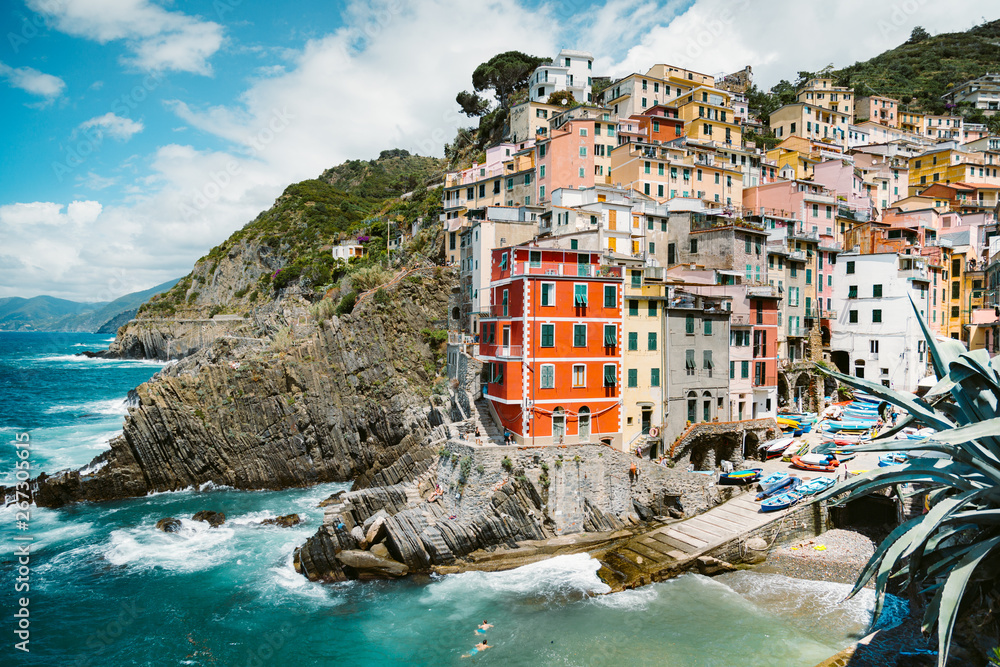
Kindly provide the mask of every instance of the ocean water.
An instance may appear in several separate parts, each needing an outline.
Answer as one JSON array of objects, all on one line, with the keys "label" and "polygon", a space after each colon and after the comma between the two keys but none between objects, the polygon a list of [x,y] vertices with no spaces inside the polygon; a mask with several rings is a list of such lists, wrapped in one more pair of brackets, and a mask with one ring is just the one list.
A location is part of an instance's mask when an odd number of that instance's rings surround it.
[{"label": "ocean water", "polygon": [[[5,643],[0,648],[0,665],[439,665],[443,664],[564,665],[815,665],[866,631],[873,602],[870,590],[843,604],[849,586],[743,571],[713,579],[691,575],[625,593],[600,595],[608,589],[596,576],[597,562],[585,555],[566,556],[505,572],[415,578],[404,581],[315,585],[294,573],[291,552],[318,528],[323,513],[315,505],[346,483],[277,492],[246,492],[210,487],[104,504],[82,504],[57,510],[32,508],[27,531],[16,529],[16,507],[0,509],[0,534],[9,548],[15,537],[31,536],[30,592],[13,594],[17,564],[8,547],[0,558]],[[2,464],[13,470],[15,429],[30,429],[33,458],[44,470],[87,463],[121,422],[125,393],[159,369],[153,364],[80,360],[71,356],[79,343],[96,347],[101,336],[0,334],[0,402],[4,431]],[[29,596],[30,654],[13,649],[15,597]],[[487,635],[492,648],[466,660],[461,657],[481,639],[473,629],[485,618],[496,626]],[[297,512],[306,522],[291,529],[259,525],[264,518]],[[196,511],[225,511],[227,522],[217,529],[189,519]],[[182,530],[172,535],[155,530],[155,521],[168,515],[182,520]],[[891,598],[888,619],[905,614],[903,602]]]}]

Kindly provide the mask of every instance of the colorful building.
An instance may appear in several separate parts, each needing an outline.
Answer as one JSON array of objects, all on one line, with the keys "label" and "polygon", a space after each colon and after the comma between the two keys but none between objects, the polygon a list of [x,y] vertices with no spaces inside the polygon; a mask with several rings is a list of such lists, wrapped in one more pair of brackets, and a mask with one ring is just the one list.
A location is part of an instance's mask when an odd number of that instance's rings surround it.
[{"label": "colorful building", "polygon": [[495,421],[513,434],[516,441],[523,445],[601,442],[621,447],[622,267],[600,266],[600,253],[526,246],[494,249],[492,257],[489,311],[482,314],[480,322],[480,356],[484,363],[485,394]]}]

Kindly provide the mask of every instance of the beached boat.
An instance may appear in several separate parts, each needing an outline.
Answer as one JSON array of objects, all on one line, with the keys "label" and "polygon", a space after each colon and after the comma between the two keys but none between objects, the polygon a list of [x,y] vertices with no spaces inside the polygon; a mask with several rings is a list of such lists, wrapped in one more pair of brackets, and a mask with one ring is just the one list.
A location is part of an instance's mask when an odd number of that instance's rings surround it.
[{"label": "beached boat", "polygon": [[759,481],[760,493],[757,494],[756,499],[761,500],[775,493],[792,484],[793,476],[786,472],[775,472]]},{"label": "beached boat", "polygon": [[763,471],[761,468],[752,468],[754,469],[739,470],[726,473],[721,473],[719,476],[718,484],[729,485],[741,485],[754,483],[759,479]]},{"label": "beached boat", "polygon": [[764,500],[761,504],[761,512],[767,512],[776,511],[788,508],[800,501],[803,496],[796,491],[790,491]]},{"label": "beached boat", "polygon": [[850,431],[866,431],[877,425],[877,420],[872,420],[836,421],[830,420],[825,423],[824,429],[829,432]]},{"label": "beached boat", "polygon": [[867,442],[871,439],[867,434],[863,435],[856,435],[840,432],[827,432],[821,434],[822,442],[826,443],[831,442],[839,446],[854,445],[861,443]]},{"label": "beached boat", "polygon": [[791,459],[792,466],[800,469],[813,471],[828,472],[836,472],[839,462],[835,456],[824,454],[807,454],[803,456],[793,456]]},{"label": "beached boat", "polygon": [[905,463],[909,458],[907,454],[902,452],[890,452],[879,456],[878,465],[880,467],[887,467],[895,465],[899,465]]},{"label": "beached boat", "polygon": [[792,456],[806,454],[809,450],[809,446],[807,442],[803,441],[798,441],[790,446],[782,453],[782,461],[790,461]]},{"label": "beached boat", "polygon": [[763,442],[758,449],[763,453],[765,460],[780,456],[794,440],[792,437],[785,437]]},{"label": "beached boat", "polygon": [[816,477],[809,481],[804,483],[796,489],[796,492],[803,496],[810,496],[821,492],[834,485],[837,480],[833,477]]}]

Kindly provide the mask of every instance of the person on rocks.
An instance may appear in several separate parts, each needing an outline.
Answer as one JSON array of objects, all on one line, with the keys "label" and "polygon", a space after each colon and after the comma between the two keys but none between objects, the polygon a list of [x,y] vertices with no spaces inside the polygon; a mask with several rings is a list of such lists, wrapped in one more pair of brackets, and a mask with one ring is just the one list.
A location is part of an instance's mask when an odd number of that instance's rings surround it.
[{"label": "person on rocks", "polygon": [[484,634],[488,629],[493,627],[493,625],[488,623],[488,621],[484,619],[483,623],[477,627],[476,632],[480,634]]},{"label": "person on rocks", "polygon": [[485,638],[481,643],[472,648],[469,653],[462,656],[462,658],[472,657],[481,651],[491,648]]},{"label": "person on rocks", "polygon": [[478,426],[478,424],[475,428],[475,433],[474,431],[476,445],[481,445],[482,443],[480,430]]},{"label": "person on rocks", "polygon": [[634,460],[630,466],[629,472],[629,476],[631,481],[636,481],[638,477],[638,469]]},{"label": "person on rocks", "polygon": [[511,444],[512,434],[509,430],[510,429],[505,429],[504,434],[504,445],[509,445]]}]

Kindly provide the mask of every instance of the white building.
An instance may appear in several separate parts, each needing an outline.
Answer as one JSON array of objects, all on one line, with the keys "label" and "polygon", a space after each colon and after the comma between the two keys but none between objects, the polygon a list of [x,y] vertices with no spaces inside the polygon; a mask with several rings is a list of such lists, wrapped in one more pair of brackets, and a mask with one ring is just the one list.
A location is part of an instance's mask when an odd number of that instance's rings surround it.
[{"label": "white building", "polygon": [[552,93],[566,90],[570,91],[578,102],[585,103],[592,102],[592,76],[593,56],[588,52],[563,49],[551,63],[539,66],[529,78],[529,99],[533,102],[545,102]]},{"label": "white building", "polygon": [[941,97],[956,103],[967,102],[972,104],[977,109],[983,111],[985,115],[991,115],[1000,109],[1000,73],[989,73],[981,77],[964,83]]},{"label": "white building", "polygon": [[841,372],[876,382],[897,390],[915,391],[919,381],[927,375],[927,350],[923,335],[908,296],[912,298],[923,316],[927,318],[930,276],[926,258],[894,253],[865,254],[843,253],[838,257],[834,272],[833,310],[838,314],[831,332],[831,359]]}]

